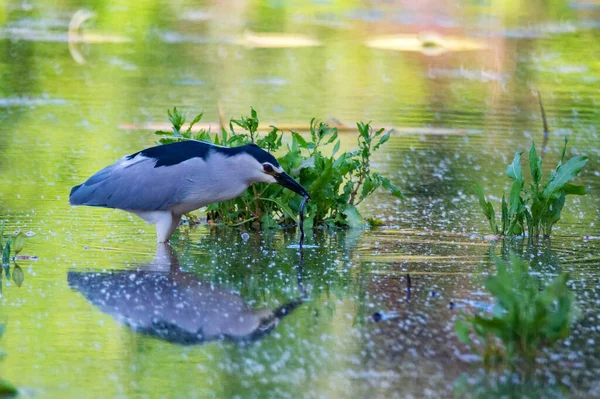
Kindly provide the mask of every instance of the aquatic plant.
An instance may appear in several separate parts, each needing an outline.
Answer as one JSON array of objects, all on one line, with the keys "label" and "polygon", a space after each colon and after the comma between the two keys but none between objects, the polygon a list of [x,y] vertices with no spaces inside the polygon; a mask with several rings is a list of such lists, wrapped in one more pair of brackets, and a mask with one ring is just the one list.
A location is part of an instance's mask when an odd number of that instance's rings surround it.
[{"label": "aquatic plant", "polygon": [[482,189],[479,185],[475,184],[479,202],[484,214],[488,220],[493,234],[506,237],[522,235],[527,228],[529,238],[538,237],[541,233],[546,237],[550,236],[553,226],[560,220],[561,212],[565,204],[566,195],[583,195],[587,193],[586,187],[568,183],[578,175],[588,161],[587,157],[581,156],[576,156],[563,163],[568,142],[566,138],[559,162],[555,169],[551,171],[546,182],[542,184],[543,177],[542,164],[542,159],[537,153],[534,142],[529,151],[529,160],[532,182],[527,190],[522,172],[521,159],[522,152],[516,152],[513,161],[507,168],[507,176],[513,181],[508,200],[508,202],[503,194],[501,206],[501,225],[497,224],[495,213],[492,204],[486,200]]},{"label": "aquatic plant", "polygon": [[[16,257],[23,249],[25,242],[26,235],[22,232],[18,232],[12,236],[9,236],[3,243],[4,230],[5,226],[3,221],[0,228],[0,252],[2,255],[2,265],[7,279],[11,279],[10,268],[10,260],[15,261]],[[24,273],[18,264],[14,262],[12,277],[13,281],[19,286],[22,285],[24,278]],[[11,252],[13,253],[13,257],[11,259]],[[0,286],[0,297],[2,291]]]},{"label": "aquatic plant", "polygon": [[570,334],[572,324],[577,313],[573,295],[567,286],[569,274],[561,274],[543,288],[541,282],[529,273],[529,263],[512,254],[508,263],[501,259],[496,258],[497,274],[488,277],[485,286],[496,301],[492,314],[481,312],[471,317],[456,320],[455,329],[458,339],[469,346],[474,353],[479,355],[487,369],[497,366],[508,366],[512,370],[520,369],[528,373],[534,369],[536,359],[543,348],[550,347]]},{"label": "aquatic plant", "polygon": [[[10,383],[0,378],[0,398],[6,398],[16,396],[18,392],[16,388]],[[6,328],[6,323],[0,323],[0,339],[3,336]],[[6,352],[0,349],[0,361],[6,356]]]},{"label": "aquatic plant", "polygon": [[[321,226],[359,227],[365,223],[356,207],[381,186],[397,198],[403,198],[402,192],[385,177],[371,170],[371,158],[374,152],[389,140],[391,132],[384,133],[384,129],[374,130],[369,123],[358,123],[357,150],[339,154],[340,142],[337,129],[312,119],[309,126],[309,138],[293,131],[284,153],[276,159],[285,170],[310,192],[312,199],[307,205],[306,227]],[[302,198],[276,184],[254,184],[251,188],[235,199],[209,205],[206,209],[209,222],[237,225],[250,224],[267,228],[295,224]],[[214,135],[203,129],[196,133],[192,132],[193,126],[201,120],[202,114],[197,115],[184,131],[186,115],[175,108],[167,113],[173,126],[172,131],[157,131],[156,135],[164,136],[158,142],[165,144],[188,139],[205,141],[220,145],[235,146],[253,143],[274,154],[283,147],[283,131],[273,125],[265,136],[258,133],[259,120],[256,111],[252,108],[249,116],[230,120],[228,132],[225,128]],[[234,125],[243,129],[242,133],[234,129]]]},{"label": "aquatic plant", "polygon": [[10,259],[11,249],[15,256],[20,252],[21,252],[24,246],[26,235],[22,232],[18,232],[13,235],[8,237],[4,243],[3,242],[4,230],[5,226],[3,221],[0,230],[0,251],[2,254],[2,265],[5,266],[9,265]]}]

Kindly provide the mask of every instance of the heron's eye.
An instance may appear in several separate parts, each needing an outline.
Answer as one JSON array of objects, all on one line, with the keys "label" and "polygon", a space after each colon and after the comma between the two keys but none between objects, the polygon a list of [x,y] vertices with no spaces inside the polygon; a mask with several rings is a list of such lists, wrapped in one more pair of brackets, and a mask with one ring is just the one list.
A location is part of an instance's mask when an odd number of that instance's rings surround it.
[{"label": "heron's eye", "polygon": [[265,172],[268,173],[273,173],[274,171],[273,166],[269,164],[264,164],[263,167]]}]

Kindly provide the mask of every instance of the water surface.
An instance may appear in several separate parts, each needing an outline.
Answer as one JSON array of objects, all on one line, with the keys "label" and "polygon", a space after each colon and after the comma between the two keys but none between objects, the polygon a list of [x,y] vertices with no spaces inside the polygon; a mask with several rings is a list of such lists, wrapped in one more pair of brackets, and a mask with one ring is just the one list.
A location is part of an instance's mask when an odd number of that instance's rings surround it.
[{"label": "water surface", "polygon": [[[460,376],[468,373],[467,391],[477,395],[477,371],[453,335],[453,323],[458,314],[491,306],[483,286],[487,274],[494,271],[491,255],[513,250],[524,252],[543,281],[569,270],[582,314],[572,336],[547,355],[552,361],[540,368],[551,395],[599,396],[600,261],[599,168],[600,153],[598,87],[600,76],[600,7],[593,1],[560,1],[544,7],[536,3],[458,2],[415,5],[411,2],[314,2],[303,6],[281,2],[165,2],[149,1],[109,4],[72,1],[7,1],[0,8],[0,215],[9,230],[33,232],[23,252],[38,259],[17,261],[25,274],[22,286],[3,276],[1,304],[7,330],[0,344],[9,354],[0,364],[1,376],[39,397],[448,397]],[[70,188],[107,164],[154,143],[152,128],[166,121],[166,109],[175,106],[204,114],[204,121],[217,128],[219,120],[245,115],[253,105],[264,123],[285,126],[307,125],[312,117],[349,126],[360,120],[395,129],[395,134],[374,160],[374,167],[401,187],[408,199],[401,202],[382,192],[360,205],[362,213],[384,219],[386,226],[375,230],[314,232],[307,235],[303,266],[299,264],[295,231],[248,231],[230,228],[182,227],[168,248],[156,247],[153,228],[133,216],[114,210],[69,207],[67,200]],[[569,199],[552,239],[528,250],[517,243],[491,243],[483,238],[489,231],[475,200],[472,184],[479,181],[495,202],[509,189],[504,168],[516,152],[528,149],[533,139],[541,146],[543,129],[535,90],[541,91],[551,132],[544,160],[546,174],[558,159],[565,136],[569,139],[569,155],[587,155],[590,160],[577,181],[590,189],[588,196]],[[368,41],[391,33],[406,35],[405,44],[420,40],[446,41],[446,47],[388,50],[366,46]],[[95,14],[69,34],[69,24],[78,9]],[[354,135],[343,133],[342,149],[355,148]],[[264,33],[295,35],[277,39],[265,39]]]}]

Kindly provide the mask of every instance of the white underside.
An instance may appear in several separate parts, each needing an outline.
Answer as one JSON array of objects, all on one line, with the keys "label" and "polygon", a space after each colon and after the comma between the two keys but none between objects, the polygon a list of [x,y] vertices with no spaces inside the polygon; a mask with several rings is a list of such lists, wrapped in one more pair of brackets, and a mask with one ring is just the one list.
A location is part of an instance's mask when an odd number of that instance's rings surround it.
[{"label": "white underside", "polygon": [[161,211],[139,211],[131,210],[130,212],[135,214],[146,221],[149,224],[154,224],[156,228],[157,238],[157,242],[162,243],[167,242],[181,220],[181,214],[175,214],[169,210]]}]

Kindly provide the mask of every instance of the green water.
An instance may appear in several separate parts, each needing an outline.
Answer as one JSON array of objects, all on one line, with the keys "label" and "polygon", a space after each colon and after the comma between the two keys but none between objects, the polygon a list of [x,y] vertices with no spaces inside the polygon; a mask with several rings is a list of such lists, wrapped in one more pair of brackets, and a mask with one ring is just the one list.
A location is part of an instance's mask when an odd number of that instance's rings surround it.
[{"label": "green water", "polygon": [[[0,345],[9,354],[0,364],[0,375],[36,397],[442,397],[452,395],[456,379],[465,372],[476,380],[478,371],[465,361],[467,352],[454,338],[452,323],[459,313],[490,305],[482,285],[491,270],[490,252],[500,253],[502,246],[481,239],[489,232],[475,199],[471,183],[480,182],[496,202],[508,188],[505,167],[516,151],[542,141],[542,124],[535,90],[541,91],[551,132],[544,160],[546,174],[559,157],[564,137],[569,137],[569,155],[587,155],[590,160],[577,181],[590,189],[588,196],[569,198],[553,239],[525,252],[543,279],[570,270],[582,315],[571,337],[547,355],[553,361],[540,367],[551,393],[586,397],[599,396],[600,266],[599,166],[600,4],[596,1],[509,2],[487,1],[412,3],[318,1],[298,4],[285,2],[37,1],[0,3],[0,214],[9,231],[33,232],[23,253],[38,258],[17,261],[25,275],[21,287],[3,275],[0,313],[8,325]],[[166,121],[166,109],[175,105],[203,115],[217,129],[220,109],[225,120],[247,114],[252,104],[264,123],[282,126],[305,124],[313,117],[349,125],[362,120],[397,130],[373,164],[402,189],[408,199],[401,202],[382,192],[360,206],[363,213],[383,218],[387,226],[376,230],[309,233],[301,268],[294,231],[255,232],[229,228],[181,227],[170,248],[156,248],[154,229],[133,216],[115,210],[69,207],[67,199],[70,188],[104,166],[154,143],[153,126]],[[370,48],[364,42],[380,34],[429,32],[472,40],[484,49],[429,55],[424,51],[399,51]],[[303,34],[320,43],[311,47],[259,48],[247,41],[257,32]],[[87,41],[69,45],[67,32],[72,15],[81,8],[96,14],[80,28]],[[208,339],[193,343],[185,330],[201,327]],[[201,321],[185,316],[185,308],[203,308]],[[154,328],[143,328],[144,311],[156,314]],[[354,148],[354,136],[345,134],[341,149]],[[374,323],[373,313],[398,316]],[[412,291],[407,296],[406,273],[411,275]]]}]

